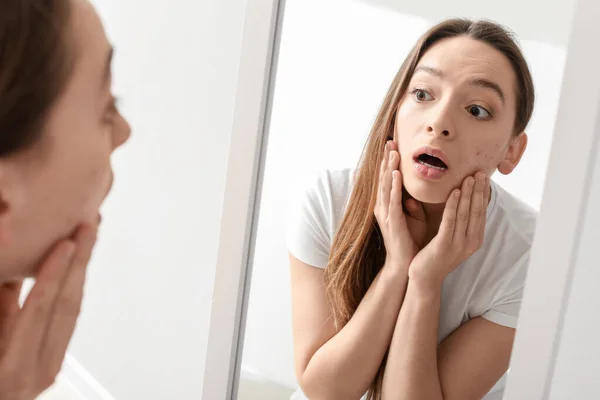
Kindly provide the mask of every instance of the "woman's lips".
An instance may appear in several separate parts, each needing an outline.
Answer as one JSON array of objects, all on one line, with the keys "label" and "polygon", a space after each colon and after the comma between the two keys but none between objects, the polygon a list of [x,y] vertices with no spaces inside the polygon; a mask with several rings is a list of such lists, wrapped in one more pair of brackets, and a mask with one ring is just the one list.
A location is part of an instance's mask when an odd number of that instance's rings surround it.
[{"label": "woman's lips", "polygon": [[422,146],[413,153],[413,166],[418,176],[424,179],[433,180],[438,180],[445,176],[448,172],[448,158],[444,152],[440,149],[432,146]]},{"label": "woman's lips", "polygon": [[449,166],[450,166],[447,155],[440,149],[432,146],[422,146],[416,150],[413,154],[413,160],[418,160],[420,156],[425,155],[431,156],[441,160],[448,170]]},{"label": "woman's lips", "polygon": [[448,169],[432,166],[422,163],[418,160],[413,160],[413,166],[418,176],[424,179],[435,180],[441,179],[448,173]]}]

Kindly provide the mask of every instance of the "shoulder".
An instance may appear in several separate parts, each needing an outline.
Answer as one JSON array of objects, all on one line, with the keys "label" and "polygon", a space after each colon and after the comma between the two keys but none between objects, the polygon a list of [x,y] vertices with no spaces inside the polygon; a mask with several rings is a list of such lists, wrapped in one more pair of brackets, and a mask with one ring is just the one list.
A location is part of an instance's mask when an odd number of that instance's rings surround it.
[{"label": "shoulder", "polygon": [[325,268],[333,238],[342,219],[353,183],[353,169],[328,169],[312,173],[299,178],[299,182],[292,183],[294,187],[286,218],[288,250],[299,260],[316,267]]},{"label": "shoulder", "polygon": [[341,169],[325,169],[317,171],[313,176],[312,181],[318,186],[325,190],[330,190],[334,193],[338,194],[342,192],[345,192],[351,188],[353,181],[354,173],[354,169],[346,168]]},{"label": "shoulder", "polygon": [[533,242],[538,215],[536,210],[495,183],[492,183],[493,194],[488,211],[488,218],[486,226],[484,244],[480,252],[473,260],[480,269],[478,274],[481,284],[491,291],[499,290],[512,292],[523,287],[525,282],[531,248]]},{"label": "shoulder", "polygon": [[510,239],[511,246],[516,245],[524,249],[529,249],[533,242],[538,215],[538,211],[497,184],[493,182],[493,188],[495,192],[495,202],[490,217],[490,223],[494,229],[496,234],[501,234]]},{"label": "shoulder", "polygon": [[320,208],[325,212],[330,213],[344,209],[352,189],[354,170],[346,168],[344,169],[328,169],[320,170],[305,177],[301,190],[304,192],[299,195],[306,201],[313,203],[313,206]]},{"label": "shoulder", "polygon": [[482,248],[471,256],[453,281],[460,292],[470,291],[470,307],[469,312],[473,315],[481,315],[485,318],[501,325],[515,327],[526,278],[538,214],[536,210],[492,181],[492,196],[488,211],[484,242]]}]

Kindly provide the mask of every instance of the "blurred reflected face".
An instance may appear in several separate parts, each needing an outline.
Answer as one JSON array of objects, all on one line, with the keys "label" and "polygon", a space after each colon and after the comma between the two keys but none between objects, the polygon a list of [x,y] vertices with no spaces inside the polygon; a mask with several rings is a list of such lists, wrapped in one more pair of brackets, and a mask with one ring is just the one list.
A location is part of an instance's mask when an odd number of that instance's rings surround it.
[{"label": "blurred reflected face", "polygon": [[514,131],[516,112],[516,77],[510,62],[502,53],[485,43],[463,36],[441,40],[433,45],[422,57],[409,84],[407,92],[400,102],[395,123],[395,138],[400,150],[404,186],[412,197],[426,203],[444,203],[452,190],[460,186],[464,178],[482,170],[489,176],[497,169],[504,174],[511,173],[520,160],[528,139],[523,131],[517,135]]},{"label": "blurred reflected face", "polygon": [[3,203],[0,218],[0,280],[34,275],[39,262],[55,242],[71,235],[77,226],[84,221],[97,222],[99,218],[99,208],[111,188],[113,177],[110,160],[111,154],[129,138],[131,128],[117,110],[111,90],[111,68],[112,48],[108,41],[99,18],[91,4],[86,0],[72,0],[71,26],[68,33],[76,55],[73,72],[67,87],[52,109],[41,140],[24,153],[0,162],[0,193]]}]

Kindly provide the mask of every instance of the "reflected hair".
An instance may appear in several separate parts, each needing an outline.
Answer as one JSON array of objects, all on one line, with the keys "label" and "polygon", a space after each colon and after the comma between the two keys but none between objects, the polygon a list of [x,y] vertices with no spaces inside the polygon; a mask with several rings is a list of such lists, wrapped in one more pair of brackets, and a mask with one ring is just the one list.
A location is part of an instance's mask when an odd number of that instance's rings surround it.
[{"label": "reflected hair", "polygon": [[[499,24],[486,20],[473,21],[468,19],[458,18],[444,21],[429,29],[417,42],[404,61],[391,84],[376,117],[356,170],[354,186],[340,226],[334,237],[324,277],[327,297],[332,311],[332,318],[337,331],[347,324],[359,305],[371,284],[383,266],[386,258],[386,252],[380,228],[374,215],[380,167],[386,142],[393,138],[397,110],[410,82],[416,67],[424,53],[436,43],[444,39],[463,36],[486,43],[502,53],[509,61],[515,73],[516,115],[513,127],[515,136],[524,131],[532,115],[534,104],[534,87],[530,71],[513,33]],[[378,371],[373,371],[373,380],[367,394],[368,400],[380,400],[387,355],[386,351]]]},{"label": "reflected hair", "polygon": [[51,108],[65,89],[72,66],[66,34],[71,10],[70,0],[3,0],[0,15],[0,157],[6,157],[25,150],[29,148],[40,139]]}]

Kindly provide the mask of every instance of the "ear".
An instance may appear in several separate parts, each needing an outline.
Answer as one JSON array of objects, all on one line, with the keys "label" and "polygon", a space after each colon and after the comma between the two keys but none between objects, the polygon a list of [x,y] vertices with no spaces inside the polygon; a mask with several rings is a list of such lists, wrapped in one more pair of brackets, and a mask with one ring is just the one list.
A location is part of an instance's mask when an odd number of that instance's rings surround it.
[{"label": "ear", "polygon": [[510,174],[516,167],[518,165],[527,146],[528,140],[527,134],[524,132],[520,132],[516,137],[512,138],[505,153],[504,157],[498,166],[498,171],[504,175]]}]

